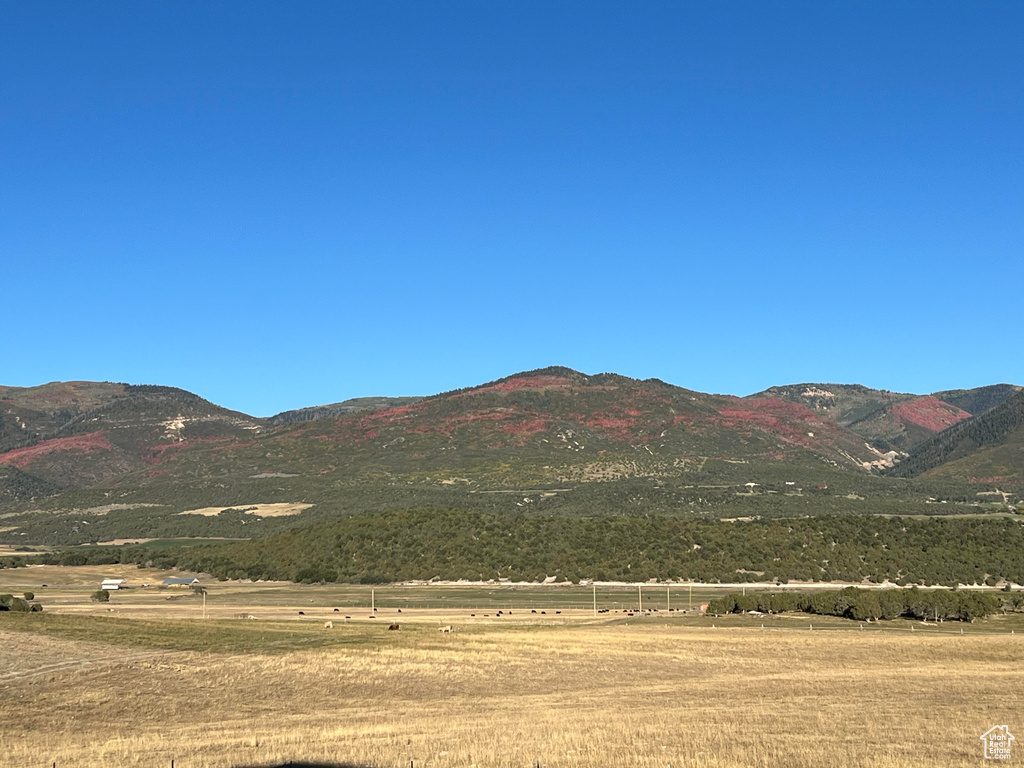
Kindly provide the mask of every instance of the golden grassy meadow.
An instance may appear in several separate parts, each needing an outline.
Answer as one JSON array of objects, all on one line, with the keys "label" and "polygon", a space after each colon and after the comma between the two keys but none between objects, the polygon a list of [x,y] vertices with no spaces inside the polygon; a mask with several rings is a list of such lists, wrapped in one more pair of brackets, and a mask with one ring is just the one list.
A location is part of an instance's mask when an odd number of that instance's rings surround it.
[{"label": "golden grassy meadow", "polygon": [[[468,616],[468,609],[404,609],[397,633],[386,630],[397,614],[387,607],[376,622],[351,608],[352,620],[324,630],[321,619],[339,613],[315,603],[300,616],[291,606],[268,606],[260,620],[196,616],[197,603],[144,592],[115,596],[113,613],[86,600],[93,574],[63,568],[65,584],[47,586],[53,603],[43,614],[0,614],[0,764],[20,767],[149,766],[188,768],[277,765],[301,761],[388,767],[549,766],[931,766],[978,765],[982,760],[980,735],[996,724],[1024,731],[1024,634],[979,635],[978,629],[1006,630],[1002,618],[962,636],[921,631],[807,631],[807,619],[743,621],[663,615],[643,620],[593,615],[577,608],[544,618],[517,610],[510,620]],[[315,588],[281,587],[298,605],[307,604]],[[0,591],[12,591],[11,574],[0,571]],[[441,620],[456,626],[451,636],[436,631]]]}]

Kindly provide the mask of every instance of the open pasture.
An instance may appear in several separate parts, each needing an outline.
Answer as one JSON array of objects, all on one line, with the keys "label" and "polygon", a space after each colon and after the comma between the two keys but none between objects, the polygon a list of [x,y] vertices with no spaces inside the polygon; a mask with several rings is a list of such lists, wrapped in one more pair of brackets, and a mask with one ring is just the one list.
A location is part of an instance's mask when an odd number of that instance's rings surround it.
[{"label": "open pasture", "polygon": [[[568,585],[516,586],[438,585],[297,585],[290,582],[218,582],[205,576],[200,579],[206,594],[205,609],[207,618],[237,618],[240,614],[275,620],[312,618],[337,619],[339,614],[352,616],[351,621],[369,619],[375,606],[378,620],[402,618],[471,619],[497,618],[498,609],[507,621],[509,611],[520,618],[593,617],[595,601],[593,588]],[[45,604],[46,612],[130,615],[152,618],[202,618],[204,599],[187,588],[160,588],[163,579],[179,573],[138,568],[131,565],[73,567],[45,566],[0,570],[0,592],[19,593],[30,589]],[[730,590],[724,588],[673,586],[670,591],[662,586],[644,586],[642,596],[643,607],[665,613],[688,610]],[[600,616],[614,615],[638,608],[641,599],[636,587],[602,586],[597,589],[596,604]],[[104,578],[124,578],[132,588],[111,592],[111,603],[97,604],[88,599]]]},{"label": "open pasture", "polygon": [[[0,621],[5,662],[0,674],[3,765],[21,766],[168,766],[173,758],[178,768],[278,765],[289,760],[347,762],[370,766],[530,766],[538,759],[545,766],[889,766],[974,765],[981,759],[979,735],[996,723],[1015,726],[1024,707],[1024,639],[1019,635],[932,636],[889,633],[766,631],[685,626],[668,622],[598,623],[522,626],[468,625],[447,636],[421,623],[393,632],[367,622],[325,630],[297,622],[277,622],[258,629],[245,622],[106,619],[100,617],[23,615]],[[238,632],[260,642],[236,643]]]},{"label": "open pasture", "polygon": [[[72,768],[102,766],[208,768],[279,765],[290,760],[401,768],[410,765],[438,768],[557,766],[883,766],[976,765],[982,758],[979,736],[995,724],[1024,729],[1024,638],[1017,615],[968,624],[965,637],[902,621],[860,631],[853,622],[815,617],[816,630],[848,628],[854,631],[807,631],[808,617],[704,617],[660,611],[645,618],[593,613],[589,589],[493,590],[482,587],[429,587],[429,600],[417,603],[420,587],[374,587],[379,619],[369,619],[369,587],[211,583],[204,621],[201,600],[186,591],[135,589],[116,594],[108,607],[87,600],[99,577],[123,575],[139,583],[160,581],[153,572],[105,568],[0,570],[0,591],[15,591],[45,575],[44,614],[0,614],[0,765]],[[528,597],[564,613],[533,614]],[[354,617],[347,623],[332,610],[340,604]],[[495,617],[496,610],[511,603],[513,616]],[[452,635],[437,632],[441,621],[456,627]],[[237,617],[250,610],[261,617],[254,622]]]}]

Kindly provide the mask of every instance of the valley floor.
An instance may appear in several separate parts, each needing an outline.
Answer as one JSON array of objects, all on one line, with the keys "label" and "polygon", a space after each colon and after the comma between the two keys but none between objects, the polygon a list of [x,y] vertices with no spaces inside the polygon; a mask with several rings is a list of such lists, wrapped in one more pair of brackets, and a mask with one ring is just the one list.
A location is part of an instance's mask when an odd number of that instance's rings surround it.
[{"label": "valley floor", "polygon": [[316,589],[292,586],[255,612],[283,612],[260,620],[197,617],[197,602],[159,614],[147,608],[102,615],[100,606],[71,604],[86,595],[86,578],[79,584],[49,585],[59,605],[41,614],[0,614],[0,765],[72,768],[103,766],[217,768],[278,765],[290,761],[387,767],[581,766],[928,766],[977,765],[982,758],[981,735],[997,724],[1024,732],[1024,634],[1001,618],[970,626],[964,636],[893,622],[890,631],[859,631],[855,623],[823,620],[820,628],[852,627],[853,631],[808,631],[807,618],[768,619],[661,616],[638,620],[603,613],[597,620],[578,607],[556,615],[517,614],[509,623],[457,614],[452,634],[438,632],[438,622],[454,608],[404,610],[398,632],[386,629],[398,616],[391,607],[382,621],[354,618],[325,630],[319,606],[299,617],[293,606],[318,602]]}]

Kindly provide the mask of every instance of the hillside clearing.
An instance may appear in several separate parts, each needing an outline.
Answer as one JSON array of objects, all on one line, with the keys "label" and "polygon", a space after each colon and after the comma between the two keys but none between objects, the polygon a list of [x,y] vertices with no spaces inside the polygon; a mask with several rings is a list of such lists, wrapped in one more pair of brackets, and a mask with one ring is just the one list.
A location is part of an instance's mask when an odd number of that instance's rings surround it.
[{"label": "hillside clearing", "polygon": [[307,509],[311,508],[314,504],[296,503],[288,502],[284,503],[271,503],[243,504],[193,509],[180,512],[181,515],[188,515],[215,516],[230,509],[261,517],[276,517],[296,515]]}]

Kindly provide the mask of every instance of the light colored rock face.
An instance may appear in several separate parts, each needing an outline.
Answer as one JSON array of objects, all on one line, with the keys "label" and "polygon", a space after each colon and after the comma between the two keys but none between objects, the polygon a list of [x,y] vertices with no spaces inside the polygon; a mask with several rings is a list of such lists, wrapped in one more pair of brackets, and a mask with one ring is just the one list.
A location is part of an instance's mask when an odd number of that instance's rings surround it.
[{"label": "light colored rock face", "polygon": [[166,438],[178,442],[183,440],[182,432],[185,426],[185,419],[180,415],[175,418],[165,421],[160,425],[164,427]]},{"label": "light colored rock face", "polygon": [[800,394],[802,397],[813,398],[835,398],[834,393],[813,386],[808,388]]},{"label": "light colored rock face", "polygon": [[893,466],[900,460],[900,454],[896,451],[881,452],[866,442],[865,444],[878,458],[868,461],[863,462],[864,468],[870,470],[882,470]]},{"label": "light colored rock face", "polygon": [[287,502],[280,503],[240,504],[236,505],[201,508],[184,511],[178,514],[189,515],[215,516],[228,509],[238,510],[259,517],[274,517],[296,515],[313,506],[312,504]]}]

